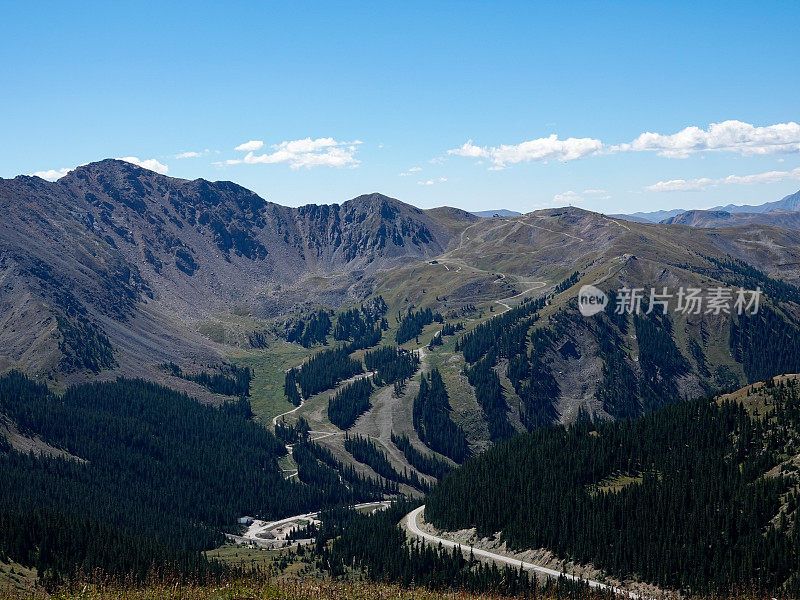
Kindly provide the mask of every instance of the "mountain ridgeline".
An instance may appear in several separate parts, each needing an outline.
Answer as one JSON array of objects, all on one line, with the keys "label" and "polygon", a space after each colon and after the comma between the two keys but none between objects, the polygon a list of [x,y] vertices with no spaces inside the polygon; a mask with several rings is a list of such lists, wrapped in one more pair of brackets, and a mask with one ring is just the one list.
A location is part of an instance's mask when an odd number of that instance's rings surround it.
[{"label": "mountain ridgeline", "polygon": [[26,176],[0,181],[0,272],[6,284],[0,293],[5,315],[0,332],[0,367],[20,367],[36,373],[90,373],[112,368],[131,374],[148,374],[140,367],[145,358],[182,363],[191,358],[212,361],[219,355],[203,337],[186,331],[216,313],[230,311],[233,298],[238,309],[264,318],[281,314],[315,296],[338,306],[354,285],[409,258],[422,260],[442,253],[453,235],[424,211],[375,193],[340,204],[291,208],[274,204],[233,183],[173,179],[119,160],[107,160],[79,167],[54,183]]},{"label": "mountain ridgeline", "polygon": [[[800,234],[791,230],[753,226],[743,231],[691,230],[679,226],[627,223],[577,209],[554,209],[523,215],[483,219],[451,207],[424,211],[379,194],[363,195],[338,205],[306,205],[295,209],[272,203],[232,182],[176,180],[119,160],[106,160],[78,167],[54,183],[26,176],[0,181],[0,303],[5,307],[0,321],[0,370],[16,369],[70,384],[106,372],[157,380],[200,397],[210,393],[191,379],[173,377],[158,365],[171,362],[192,372],[222,363],[229,348],[265,348],[274,319],[291,319],[299,310],[316,310],[302,331],[293,320],[282,336],[307,348],[334,340],[350,340],[351,349],[375,346],[389,325],[370,313],[352,312],[333,327],[328,311],[372,298],[379,289],[403,323],[393,335],[397,343],[416,341],[425,326],[443,322],[443,314],[526,292],[527,280],[541,281],[545,291],[568,292],[577,276],[628,285],[696,283],[720,270],[712,261],[742,260],[774,278],[800,281]],[[730,378],[718,366],[738,374],[717,352],[706,352],[715,385]],[[503,406],[497,398],[489,400],[494,438],[504,437],[510,431],[492,405]],[[689,377],[679,392],[696,395],[700,384]],[[536,384],[554,390],[546,375]],[[689,357],[689,349],[679,340],[680,352]],[[566,290],[554,289],[558,282],[568,282]],[[562,394],[571,393],[560,381]]]}]

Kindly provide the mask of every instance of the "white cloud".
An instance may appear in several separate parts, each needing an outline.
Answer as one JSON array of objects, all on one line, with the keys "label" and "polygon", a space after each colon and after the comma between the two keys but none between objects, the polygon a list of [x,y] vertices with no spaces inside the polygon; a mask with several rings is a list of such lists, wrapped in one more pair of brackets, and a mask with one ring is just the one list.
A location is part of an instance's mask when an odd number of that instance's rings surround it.
[{"label": "white cloud", "polygon": [[705,130],[695,126],[687,127],[677,133],[669,135],[648,132],[642,134],[630,143],[613,147],[612,151],[655,151],[661,156],[669,158],[686,158],[695,153],[709,151],[722,151],[735,152],[745,156],[790,153],[800,153],[800,125],[794,122],[782,123],[761,127],[736,120],[730,120],[719,123],[713,123]]},{"label": "white cloud", "polygon": [[701,191],[706,189],[710,186],[714,184],[714,180],[708,178],[686,179],[676,179],[664,181],[660,181],[655,184],[645,187],[646,191],[664,192],[675,191]]},{"label": "white cloud", "polygon": [[[706,129],[696,126],[689,126],[676,133],[668,135],[650,132],[643,133],[630,142],[613,145],[604,144],[601,140],[592,138],[573,138],[559,139],[556,134],[515,144],[494,146],[478,146],[470,139],[459,147],[447,151],[446,155],[491,161],[491,170],[500,170],[510,165],[523,162],[542,162],[553,160],[564,162],[596,155],[626,152],[656,152],[660,156],[668,158],[686,158],[694,154],[706,152],[733,152],[745,156],[800,153],[800,124],[791,122],[760,126],[736,120],[710,124]],[[437,157],[430,162],[441,162],[443,157]]]},{"label": "white cloud", "polygon": [[437,183],[443,183],[448,181],[449,180],[445,177],[440,177],[436,179],[431,179],[423,181],[418,181],[417,183],[418,185],[429,186],[433,185]]},{"label": "white cloud", "polygon": [[40,171],[35,172],[30,175],[34,176],[39,177],[43,179],[54,181],[64,176],[72,170],[68,168],[63,168],[59,169],[52,169]]},{"label": "white cloud", "polygon": [[712,187],[717,187],[721,185],[749,185],[767,183],[776,183],[788,179],[800,179],[800,167],[789,171],[772,171],[742,176],[736,175],[730,175],[726,177],[717,179],[708,178],[680,179],[661,181],[645,187],[644,191],[662,192],[685,191],[702,191]]},{"label": "white cloud", "polygon": [[235,150],[238,151],[251,152],[259,150],[264,146],[264,142],[259,140],[251,140],[235,147]]},{"label": "white cloud", "polygon": [[[251,150],[241,159],[230,159],[225,161],[226,165],[245,164],[288,164],[292,169],[309,168],[317,166],[340,167],[355,167],[361,162],[355,158],[357,146],[363,142],[358,140],[351,142],[341,142],[329,137],[313,139],[309,138],[287,141],[272,146],[273,152],[258,154]],[[252,141],[239,146],[236,150],[246,150],[259,144],[258,148],[263,147],[263,142]]]},{"label": "white cloud", "polygon": [[585,199],[581,195],[571,190],[558,194],[553,197],[553,202],[557,204],[569,204],[580,203]]},{"label": "white cloud", "polygon": [[308,138],[290,141],[285,141],[272,147],[278,150],[283,150],[295,154],[313,152],[340,145],[340,143],[330,137],[313,139]]},{"label": "white cloud", "polygon": [[185,152],[182,152],[175,155],[175,159],[180,159],[197,158],[203,156],[204,152],[189,151]]},{"label": "white cloud", "polygon": [[553,134],[546,138],[540,138],[527,141],[514,145],[502,145],[495,147],[483,147],[475,145],[470,139],[459,148],[448,150],[447,154],[471,158],[485,158],[493,162],[494,170],[505,167],[509,164],[524,162],[555,160],[565,162],[601,153],[604,149],[603,143],[599,140],[591,138],[576,138],[558,139],[557,135]]},{"label": "white cloud", "polygon": [[581,195],[586,196],[592,196],[594,200],[609,200],[612,196],[606,190],[600,189],[586,189],[581,192]]},{"label": "white cloud", "polygon": [[410,175],[414,173],[419,172],[423,169],[422,168],[418,166],[414,166],[407,170],[407,171],[399,173],[398,175],[402,177]]},{"label": "white cloud", "polygon": [[484,148],[474,145],[471,139],[458,148],[449,150],[448,149],[447,154],[473,158],[489,157],[488,151]]},{"label": "white cloud", "polygon": [[790,171],[772,171],[744,176],[730,175],[720,182],[724,184],[734,184],[745,185],[765,183],[776,183],[788,179],[800,179],[800,167]]},{"label": "white cloud", "polygon": [[151,170],[161,174],[166,174],[168,171],[168,166],[153,158],[142,160],[137,157],[131,156],[127,157],[123,157],[118,160],[120,160],[134,164],[143,168]]}]

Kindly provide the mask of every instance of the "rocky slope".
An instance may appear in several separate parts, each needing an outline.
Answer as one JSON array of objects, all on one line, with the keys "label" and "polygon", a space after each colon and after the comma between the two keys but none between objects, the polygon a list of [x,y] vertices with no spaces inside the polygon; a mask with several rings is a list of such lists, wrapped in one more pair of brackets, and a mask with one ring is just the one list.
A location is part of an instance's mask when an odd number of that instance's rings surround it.
[{"label": "rocky slope", "polygon": [[[743,383],[758,369],[745,363],[753,353],[733,352],[734,320],[717,316],[674,317],[669,327],[670,351],[685,358],[656,385],[649,381],[633,323],[598,328],[598,322],[576,317],[575,296],[579,286],[589,282],[609,291],[625,287],[708,287],[716,285],[768,285],[762,276],[800,283],[800,231],[764,225],[700,229],[677,224],[634,223],[574,208],[550,209],[519,216],[484,219],[447,206],[424,211],[379,194],[361,196],[338,205],[308,205],[296,209],[274,204],[235,184],[170,178],[121,161],[107,160],[80,167],[55,183],[25,176],[0,181],[0,281],[0,371],[16,367],[59,383],[124,374],[159,380],[208,400],[214,396],[195,383],[167,375],[158,365],[171,361],[191,371],[221,364],[232,352],[249,353],[247,330],[235,338],[226,330],[230,325],[262,331],[273,320],[316,306],[331,308],[352,305],[372,295],[382,294],[394,315],[409,308],[429,307],[453,318],[468,317],[473,325],[528,298],[555,293],[539,322],[553,331],[537,350],[558,388],[549,401],[558,420],[573,420],[586,413],[606,417],[627,412],[608,395],[619,393],[621,382],[608,379],[609,360],[629,381],[633,393],[649,385],[651,395],[690,396],[736,381]],[[800,331],[791,285],[771,301],[786,332]],[[447,361],[446,381],[462,384],[463,357],[455,352]],[[454,398],[458,413],[481,414],[473,394]],[[506,378],[507,357],[500,356],[497,368],[505,383],[512,412],[518,399]],[[755,278],[732,263],[738,259],[763,272]],[[577,272],[576,285],[556,290],[557,284]],[[610,341],[624,351],[613,357],[603,345]]]},{"label": "rocky slope", "polygon": [[54,183],[26,176],[0,181],[0,209],[5,217],[0,224],[0,302],[3,307],[0,329],[0,368],[21,367],[34,372],[98,371],[118,366],[129,372],[140,362],[173,359],[213,360],[218,350],[184,325],[233,311],[268,318],[312,299],[336,306],[351,294],[361,294],[374,274],[408,260],[419,260],[440,254],[452,239],[452,232],[423,211],[379,194],[364,195],[339,205],[290,208],[274,204],[233,183],[174,179],[121,161],[106,160],[78,168]]}]

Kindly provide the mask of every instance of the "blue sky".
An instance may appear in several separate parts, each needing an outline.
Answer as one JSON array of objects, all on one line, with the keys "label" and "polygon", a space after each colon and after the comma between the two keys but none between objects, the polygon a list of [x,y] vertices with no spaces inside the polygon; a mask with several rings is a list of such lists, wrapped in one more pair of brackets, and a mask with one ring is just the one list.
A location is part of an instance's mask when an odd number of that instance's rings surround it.
[{"label": "blue sky", "polygon": [[606,213],[772,201],[800,189],[800,57],[797,47],[799,2],[588,2],[320,3],[304,2],[137,2],[6,2],[0,22],[0,177],[39,173],[54,177],[59,170],[108,157],[132,157],[176,177],[233,180],[273,201],[289,205],[338,202],[376,190],[422,207],[452,205],[471,210],[503,208],[525,211],[570,203]]}]

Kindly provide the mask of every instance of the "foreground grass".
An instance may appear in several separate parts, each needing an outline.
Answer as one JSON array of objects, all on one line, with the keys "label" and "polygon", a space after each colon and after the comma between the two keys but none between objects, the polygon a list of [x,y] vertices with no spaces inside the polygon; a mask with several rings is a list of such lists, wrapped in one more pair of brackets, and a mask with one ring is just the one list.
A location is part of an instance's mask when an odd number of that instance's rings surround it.
[{"label": "foreground grass", "polygon": [[[419,588],[406,589],[398,586],[363,582],[308,582],[264,579],[259,581],[247,578],[220,584],[186,584],[161,582],[148,584],[140,587],[112,583],[102,584],[79,584],[49,594],[42,590],[22,591],[18,589],[0,590],[0,597],[9,600],[272,600],[456,600],[500,599],[495,595],[477,595],[461,592],[440,592]],[[540,594],[536,596],[541,600],[555,600],[556,595]]]},{"label": "foreground grass", "polygon": [[[142,585],[109,581],[98,583],[75,583],[60,590],[48,592],[40,588],[19,589],[0,585],[0,597],[4,600],[499,600],[510,597],[493,594],[476,594],[455,591],[445,592],[413,587],[407,588],[389,584],[379,584],[362,581],[326,581],[315,579],[304,581],[271,578],[263,575],[251,575],[220,583],[187,583],[154,578]],[[584,591],[578,594],[558,588],[547,588],[525,597],[540,600],[606,600],[626,597],[606,592]],[[728,594],[698,597],[685,595],[682,600],[775,600],[774,596],[748,591]],[[668,600],[660,596],[652,600]],[[780,596],[781,600],[786,600],[787,596]]]}]

